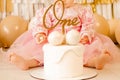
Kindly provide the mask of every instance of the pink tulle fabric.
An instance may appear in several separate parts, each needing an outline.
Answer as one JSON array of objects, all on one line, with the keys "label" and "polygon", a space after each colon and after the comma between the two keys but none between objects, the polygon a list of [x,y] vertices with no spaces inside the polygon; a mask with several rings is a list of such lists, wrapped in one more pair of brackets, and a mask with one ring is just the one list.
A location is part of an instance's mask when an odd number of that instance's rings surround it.
[{"label": "pink tulle fabric", "polygon": [[[100,34],[94,33],[93,28],[94,19],[92,11],[90,7],[86,7],[79,5],[77,5],[72,7],[66,8],[64,14],[63,19],[71,19],[78,16],[79,24],[75,26],[65,26],[65,31],[67,32],[72,29],[74,29],[80,31],[80,35],[82,36],[87,35],[89,36],[90,43],[85,45],[86,50],[85,48],[84,59],[84,64],[87,63],[88,60],[97,55],[99,55],[101,54],[103,49],[107,49],[111,54],[112,56],[114,53],[118,53],[118,49],[117,48],[111,40],[107,37]],[[48,30],[43,27],[43,16],[46,10],[46,8],[42,8],[37,11],[36,15],[30,22],[28,31],[24,32],[21,36],[16,39],[14,43],[13,43],[8,51],[8,53],[14,52],[15,53],[27,59],[29,59],[33,58],[39,61],[44,62],[43,55],[44,55],[42,49],[43,45],[47,43],[47,39],[40,44],[37,44],[35,40],[35,35],[39,33],[45,33],[47,37],[51,32],[56,30],[61,31],[62,28],[60,24],[52,30]],[[53,25],[57,22],[57,20],[53,14],[53,11],[51,10],[47,13],[46,18],[46,25],[51,27]],[[61,8],[59,7],[58,6],[56,12],[58,16],[61,15]]]},{"label": "pink tulle fabric", "polygon": [[[42,8],[38,10],[35,17],[31,20],[29,26],[28,30],[15,40],[15,42],[13,43],[8,51],[8,53],[14,52],[15,53],[27,59],[29,59],[33,58],[39,61],[42,61],[42,63],[44,59],[43,58],[43,53],[42,48],[45,43],[47,43],[47,40],[43,41],[41,44],[37,44],[35,40],[35,35],[39,33],[45,33],[47,37],[49,34],[49,33],[56,30],[61,31],[61,28],[62,30],[60,23],[58,26],[51,30],[48,30],[43,27],[43,16],[46,10],[46,8]],[[91,8],[87,7],[79,6],[81,5],[77,5],[69,8],[66,8],[64,14],[63,19],[71,19],[75,17],[78,17],[79,23],[78,25],[74,26],[65,26],[65,31],[67,32],[72,29],[75,29],[79,31],[81,30],[81,26],[88,26],[92,24],[93,24],[93,16]],[[57,20],[53,14],[53,11],[51,10],[47,13],[46,18],[47,16],[46,20],[46,24],[47,26],[51,26],[55,24],[57,21]],[[58,16],[61,15],[61,8],[59,7],[58,6],[56,12]]]},{"label": "pink tulle fabric", "polygon": [[119,61],[120,59],[119,60],[120,56],[120,50],[113,42],[110,38],[104,35],[94,32],[94,37],[90,37],[92,38],[90,43],[85,44],[84,60],[84,64],[87,64],[88,60],[90,60],[95,57],[101,55],[99,54],[103,54],[106,50],[110,55],[111,57],[111,61],[109,62]]}]

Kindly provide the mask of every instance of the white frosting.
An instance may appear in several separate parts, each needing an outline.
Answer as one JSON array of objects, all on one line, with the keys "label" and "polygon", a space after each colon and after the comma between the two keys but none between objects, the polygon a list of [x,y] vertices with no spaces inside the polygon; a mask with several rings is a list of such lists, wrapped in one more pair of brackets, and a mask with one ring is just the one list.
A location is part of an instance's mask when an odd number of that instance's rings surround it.
[{"label": "white frosting", "polygon": [[80,33],[79,32],[75,30],[73,30],[69,31],[66,35],[66,43],[71,45],[75,45],[79,43],[80,39]]},{"label": "white frosting", "polygon": [[62,77],[67,78],[76,77],[81,75],[83,71],[83,58],[84,46],[81,44],[74,46],[64,45],[58,46],[54,46],[50,44],[46,44],[43,46],[44,56],[44,69],[46,77],[50,78],[48,79],[53,78],[64,78]]},{"label": "white frosting", "polygon": [[57,31],[54,31],[50,33],[48,37],[48,42],[51,44],[55,45],[59,45],[63,43],[64,39],[64,35],[61,33]]}]

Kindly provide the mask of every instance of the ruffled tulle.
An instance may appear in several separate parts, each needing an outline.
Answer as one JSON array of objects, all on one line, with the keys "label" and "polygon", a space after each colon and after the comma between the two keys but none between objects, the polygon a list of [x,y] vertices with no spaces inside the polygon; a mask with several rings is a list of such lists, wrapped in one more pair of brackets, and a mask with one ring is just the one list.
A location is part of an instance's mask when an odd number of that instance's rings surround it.
[{"label": "ruffled tulle", "polygon": [[29,59],[33,58],[39,61],[43,62],[43,55],[42,46],[48,41],[46,40],[42,43],[41,44],[37,44],[35,40],[32,35],[32,31],[30,30],[27,31],[20,36],[20,37],[15,40],[15,41],[11,46],[7,52],[8,53],[15,53],[19,55],[20,56],[24,57],[25,59]]},{"label": "ruffled tulle", "polygon": [[[29,26],[29,30],[24,33],[19,37],[18,37],[15,41],[11,46],[8,51],[8,53],[14,52],[15,53],[27,59],[34,58],[39,61],[43,61],[44,60],[42,48],[45,43],[47,43],[47,40],[46,40],[42,43],[41,44],[37,44],[34,38],[34,34],[35,35],[38,33],[43,32],[47,34],[48,34],[53,31],[58,29],[60,30],[62,28],[61,25],[58,25],[55,30],[47,31],[44,29],[40,29],[43,28],[43,23],[42,21],[43,15],[45,11],[44,9],[40,9],[36,14],[36,15],[31,21]],[[115,59],[117,55],[120,51],[119,50],[109,38],[103,35],[95,33],[91,40],[91,42],[90,44],[86,44],[85,47],[86,47],[84,55],[84,63],[85,63],[90,59],[95,56],[97,56],[101,54],[104,49],[106,49],[112,56]],[[73,19],[74,17],[78,17],[79,21],[79,24],[75,26],[65,26],[65,28],[69,31],[71,29],[76,29],[80,31],[80,32],[84,31],[86,32],[85,30],[90,28],[91,30],[91,26],[89,25],[93,24],[94,20],[91,8],[89,7],[83,7],[79,5],[77,6],[66,9],[64,14],[63,19]],[[50,11],[47,15],[47,17],[46,24],[50,26],[56,24],[57,20],[54,15],[53,12]],[[61,14],[61,10],[58,8],[57,12],[55,13],[60,14]],[[82,30],[81,28],[82,25]],[[90,36],[91,38],[91,35]]]},{"label": "ruffled tulle", "polygon": [[114,44],[112,40],[108,37],[104,35],[97,33],[96,32],[92,42],[90,44],[86,44],[85,46],[86,50],[85,48],[84,59],[84,63],[85,65],[88,61],[89,60],[93,58],[94,57],[98,56],[104,52],[105,51],[106,51],[110,54],[111,58],[112,58],[110,62],[119,61],[120,59],[120,50],[117,45]]}]

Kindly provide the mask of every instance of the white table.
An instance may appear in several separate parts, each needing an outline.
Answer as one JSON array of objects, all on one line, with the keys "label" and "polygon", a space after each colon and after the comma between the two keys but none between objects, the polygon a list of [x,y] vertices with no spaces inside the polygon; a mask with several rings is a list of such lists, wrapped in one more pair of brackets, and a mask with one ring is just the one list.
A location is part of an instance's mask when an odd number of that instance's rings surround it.
[{"label": "white table", "polygon": [[[5,53],[1,53],[0,51],[0,80],[38,80],[34,78],[29,75],[29,70],[24,71],[19,69],[15,66],[11,64],[6,60],[4,54],[5,56]],[[97,76],[94,78],[89,80],[120,80],[120,61],[119,63],[109,64],[107,64],[103,70],[95,70],[98,72],[98,76]]]}]

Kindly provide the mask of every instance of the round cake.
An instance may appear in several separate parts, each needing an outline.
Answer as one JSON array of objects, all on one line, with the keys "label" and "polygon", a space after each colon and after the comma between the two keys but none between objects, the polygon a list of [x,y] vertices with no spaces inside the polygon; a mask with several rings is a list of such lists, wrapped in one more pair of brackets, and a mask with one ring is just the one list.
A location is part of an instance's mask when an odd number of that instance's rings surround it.
[{"label": "round cake", "polygon": [[46,78],[52,79],[52,78],[56,79],[55,78],[59,79],[62,78],[73,78],[79,76],[83,73],[83,60],[84,46],[82,44],[74,45],[60,45],[58,46],[54,45],[47,43],[49,44],[45,44],[43,47],[44,55],[44,69]]}]

